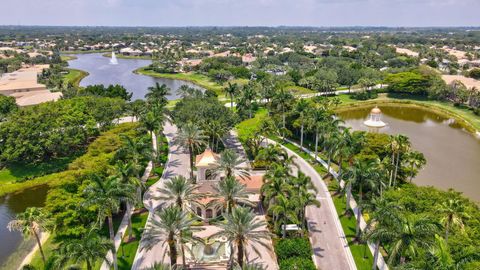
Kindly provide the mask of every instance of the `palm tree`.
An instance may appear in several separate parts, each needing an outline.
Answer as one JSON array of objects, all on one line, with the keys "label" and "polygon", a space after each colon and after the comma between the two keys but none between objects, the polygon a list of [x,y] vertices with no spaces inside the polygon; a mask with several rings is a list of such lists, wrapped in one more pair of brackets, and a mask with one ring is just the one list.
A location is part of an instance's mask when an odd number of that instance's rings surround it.
[{"label": "palm tree", "polygon": [[210,148],[214,150],[214,151],[218,149],[218,144],[228,131],[228,129],[225,124],[224,124],[217,120],[214,120],[209,122],[202,125],[204,127],[205,135],[209,136],[211,140],[211,143],[209,139],[209,142]]},{"label": "palm tree", "polygon": [[177,137],[175,138],[175,142],[188,150],[190,158],[190,178],[194,180],[194,173],[193,175],[194,165],[194,160],[193,162],[195,152],[199,147],[205,144],[206,137],[201,129],[196,125],[190,122],[182,126],[181,126]]},{"label": "palm tree", "polygon": [[287,198],[284,194],[280,194],[275,197],[275,202],[269,205],[268,211],[274,214],[277,218],[275,221],[275,223],[280,221],[282,230],[282,238],[286,238],[286,226],[289,222],[293,222],[297,224],[300,223],[297,215],[296,206],[296,202]]},{"label": "palm tree", "polygon": [[216,174],[223,172],[226,177],[235,177],[235,174],[239,176],[243,179],[248,177],[251,174],[244,168],[240,165],[245,162],[241,156],[236,153],[233,149],[226,149],[220,154],[220,158],[218,160],[218,166],[216,170]]},{"label": "palm tree", "polygon": [[[135,171],[131,162],[123,162],[119,160],[116,164],[115,169],[116,175],[119,179],[121,183],[130,184],[132,188],[135,188],[136,192],[137,196],[136,201],[139,202],[141,201],[141,190],[144,185],[139,178],[134,177]],[[132,227],[131,216],[130,214],[128,221],[128,227],[127,231],[129,232],[129,239],[133,239],[133,232]],[[127,203],[127,212],[130,212],[132,205]],[[133,189],[132,192],[135,192]]]},{"label": "palm tree", "polygon": [[172,179],[164,183],[164,188],[157,188],[157,190],[161,195],[157,199],[169,201],[174,201],[177,206],[181,209],[185,211],[188,205],[194,204],[203,197],[198,191],[198,185],[194,184],[192,180],[187,179],[182,176],[177,176]]},{"label": "palm tree", "polygon": [[136,100],[130,103],[129,104],[129,111],[132,117],[132,121],[140,119],[140,116],[143,115],[145,108],[145,101],[141,100]]},{"label": "palm tree", "polygon": [[133,169],[135,172],[135,176],[140,180],[140,173],[142,165],[142,160],[149,160],[152,156],[152,150],[150,144],[141,139],[136,140],[128,136],[120,135],[124,142],[123,145],[119,152],[121,156],[122,154],[124,160],[130,160],[132,164]]},{"label": "palm tree", "polygon": [[293,100],[294,102],[294,97],[290,92],[286,90],[282,86],[274,95],[272,99],[272,107],[273,107],[281,113],[282,119],[282,126],[284,130],[286,127],[286,113],[291,107]]},{"label": "palm tree", "polygon": [[[258,244],[268,249],[270,247],[264,242],[270,240],[270,234],[266,228],[266,224],[264,220],[257,219],[252,210],[244,207],[235,207],[232,212],[224,215],[226,222],[217,223],[221,230],[210,237],[212,238],[225,236],[227,240],[233,244],[237,252],[237,262],[240,267],[244,267],[244,258],[247,246],[254,243]],[[259,253],[254,247],[255,252]]]},{"label": "palm tree", "polygon": [[[128,204],[133,204],[136,200],[136,194],[131,191],[135,188],[131,184],[127,183],[122,183],[118,177],[109,177],[105,178],[95,175],[91,178],[92,182],[84,191],[86,196],[85,205],[87,207],[95,207],[97,211],[97,219],[99,224],[103,224],[104,220],[107,219],[110,238],[111,243],[115,243],[114,235],[115,235],[113,224],[113,215],[117,213],[120,209],[121,202],[124,202]],[[112,250],[114,270],[118,270],[116,249],[114,246]]]},{"label": "palm tree", "polygon": [[391,237],[391,248],[388,261],[391,265],[395,263],[396,259],[400,257],[400,263],[404,264],[407,256],[414,258],[418,255],[419,248],[427,248],[431,246],[435,231],[441,227],[436,223],[427,217],[411,216],[407,216],[405,217],[399,217],[397,221],[393,223],[391,227],[389,228],[391,232],[390,239]]},{"label": "palm tree", "polygon": [[42,257],[43,263],[47,263],[45,257],[40,238],[42,231],[48,231],[50,227],[49,221],[46,215],[41,208],[29,207],[23,213],[17,214],[16,218],[8,223],[7,228],[11,231],[17,231],[21,232],[24,237],[27,237],[33,235],[35,238]]},{"label": "palm tree", "polygon": [[413,178],[424,165],[425,167],[426,161],[426,160],[424,156],[421,152],[415,151],[411,151],[406,154],[405,162],[407,166],[407,172],[410,177],[410,182],[412,182]]},{"label": "palm tree", "polygon": [[57,249],[55,249],[54,265],[60,269],[70,262],[79,263],[85,262],[87,270],[91,270],[97,260],[102,260],[105,258],[105,254],[110,250],[114,248],[110,240],[99,236],[98,230],[92,229],[85,235],[78,239],[66,239],[60,243]]},{"label": "palm tree", "polygon": [[[163,246],[167,244],[170,257],[170,266],[174,269],[176,268],[178,255],[177,244],[184,233],[191,231],[194,220],[190,218],[188,213],[182,210],[176,205],[171,205],[161,210],[158,214],[158,219],[153,218],[151,223],[149,223],[144,234],[144,241],[145,245],[140,248],[149,250],[158,244]],[[185,260],[183,257],[183,261],[185,265]]]},{"label": "palm tree", "polygon": [[321,206],[320,202],[316,199],[316,195],[312,191],[305,188],[301,188],[297,189],[299,190],[298,194],[292,196],[290,200],[295,202],[297,205],[298,219],[301,223],[302,228],[305,229],[306,225],[306,219],[305,221],[306,211],[306,207],[312,205],[317,207]]},{"label": "palm tree", "polygon": [[460,200],[456,199],[450,199],[447,201],[443,202],[438,210],[442,215],[441,222],[444,226],[445,230],[445,240],[447,244],[448,242],[449,232],[452,227],[457,227],[463,230],[464,226],[463,220],[470,217],[467,213],[464,204]]},{"label": "palm tree", "polygon": [[352,186],[358,187],[358,191],[359,201],[357,207],[357,213],[356,238],[359,239],[360,237],[360,225],[362,201],[363,197],[363,192],[364,188],[368,188],[373,189],[378,186],[377,180],[379,176],[377,169],[378,167],[376,161],[370,161],[356,160],[351,168],[350,166],[348,170],[344,175],[347,181],[347,208],[350,203],[351,193]]},{"label": "palm tree", "polygon": [[233,99],[234,95],[238,92],[238,85],[235,83],[231,84],[233,83],[228,82],[228,83],[227,87],[224,88],[224,92],[230,96],[231,109],[233,110]]},{"label": "palm tree", "polygon": [[326,118],[326,112],[320,109],[316,108],[310,111],[308,118],[308,128],[315,133],[315,160],[317,159],[318,155],[318,147],[320,131],[323,126],[324,126],[324,122]]},{"label": "palm tree", "polygon": [[151,103],[155,103],[159,104],[163,107],[164,106],[168,103],[168,99],[165,97],[170,94],[170,89],[164,84],[160,85],[157,81],[155,85],[156,86],[149,87],[148,90],[147,94],[145,96],[148,102]]},{"label": "palm tree", "polygon": [[300,99],[296,102],[295,107],[295,111],[299,116],[296,122],[296,124],[298,120],[300,127],[300,146],[303,147],[304,135],[304,131],[306,119],[307,114],[308,115],[310,107],[310,102],[305,99]]},{"label": "palm tree", "polygon": [[213,188],[216,199],[211,202],[215,205],[221,205],[224,210],[226,210],[226,213],[230,213],[234,207],[240,204],[251,206],[255,205],[248,200],[248,196],[252,194],[247,191],[245,186],[239,182],[232,176],[229,176],[218,182]]}]

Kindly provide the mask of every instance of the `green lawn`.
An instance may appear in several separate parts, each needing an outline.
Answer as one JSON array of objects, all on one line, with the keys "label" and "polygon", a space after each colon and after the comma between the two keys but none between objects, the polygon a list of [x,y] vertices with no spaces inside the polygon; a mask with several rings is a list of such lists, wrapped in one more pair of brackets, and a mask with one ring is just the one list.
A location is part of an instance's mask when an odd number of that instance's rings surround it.
[{"label": "green lawn", "polygon": [[0,170],[0,196],[9,193],[18,191],[26,188],[40,185],[48,183],[51,179],[48,175],[57,172],[65,170],[68,166],[77,156],[73,156],[71,157],[58,159],[36,165],[18,163],[8,164],[7,166]]},{"label": "green lawn", "polygon": [[[174,74],[166,73],[158,73],[154,71],[150,70],[145,70],[145,68],[141,68],[134,71],[136,73],[154,77],[172,79],[182,80],[191,82],[201,87],[215,92],[221,98],[226,98],[223,92],[224,86],[212,81],[209,77],[205,75],[192,72],[186,73],[172,73]],[[236,83],[241,85],[245,84],[249,81],[245,79],[237,79],[230,82],[232,83]]]},{"label": "green lawn", "polygon": [[69,73],[64,75],[63,77],[66,82],[69,82],[76,86],[78,86],[80,82],[84,77],[88,76],[88,72],[76,69],[68,69],[68,71]]},{"label": "green lawn", "polygon": [[252,136],[253,134],[258,128],[262,120],[266,117],[268,113],[267,109],[261,109],[258,110],[253,118],[245,120],[236,125],[236,129],[240,140],[243,141]]},{"label": "green lawn", "polygon": [[288,89],[289,90],[293,93],[292,94],[296,95],[309,94],[315,93],[317,92],[310,89],[304,87],[298,86],[289,86]]},{"label": "green lawn", "polygon": [[77,57],[72,55],[61,55],[61,60],[64,61],[68,61],[72,60],[77,59]]},{"label": "green lawn", "polygon": [[[139,59],[146,60],[150,60],[153,58],[150,56],[132,56],[120,54],[116,54],[116,58],[121,59]],[[108,53],[104,53],[102,56],[110,58],[111,56],[111,52],[106,52]]]},{"label": "green lawn", "polygon": [[148,217],[148,212],[143,213],[132,216],[132,223],[133,233],[136,239],[128,243],[122,243],[118,251],[118,265],[119,269],[130,270],[132,266],[142,234],[144,228]]}]

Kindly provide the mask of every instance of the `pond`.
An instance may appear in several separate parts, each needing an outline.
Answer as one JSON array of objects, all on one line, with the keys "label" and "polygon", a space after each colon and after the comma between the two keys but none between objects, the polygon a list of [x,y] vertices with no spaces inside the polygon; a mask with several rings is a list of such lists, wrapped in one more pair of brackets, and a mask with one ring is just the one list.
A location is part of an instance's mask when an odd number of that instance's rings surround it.
[{"label": "pond", "polygon": [[[427,164],[414,180],[416,184],[425,186],[430,185],[445,190],[452,188],[463,193],[476,202],[480,202],[480,140],[457,124],[454,119],[447,118],[427,110],[396,105],[390,106],[379,106],[383,114],[381,119],[388,125],[377,131],[392,134],[403,134],[409,137],[413,148],[423,153],[427,160]],[[338,114],[339,117],[345,121],[346,125],[351,127],[355,130],[370,130],[363,124],[373,106],[368,108],[355,108]]]},{"label": "pond", "polygon": [[44,205],[48,189],[47,184],[33,188],[29,188],[17,193],[7,195],[3,197],[0,197],[0,237],[1,241],[0,248],[0,269],[7,260],[9,256],[13,254],[23,241],[22,235],[18,232],[11,232],[7,229],[7,225],[11,220],[15,218],[16,214],[23,212],[28,207],[41,207]]},{"label": "pond", "polygon": [[147,91],[148,87],[154,86],[156,82],[167,85],[171,89],[171,93],[167,98],[171,100],[179,98],[178,89],[183,85],[185,85],[202,90],[203,89],[190,82],[179,80],[159,78],[132,73],[136,69],[150,65],[152,60],[136,59],[118,59],[118,64],[114,65],[110,64],[110,58],[105,57],[97,52],[92,54],[75,54],[76,59],[68,61],[70,68],[79,69],[88,72],[89,75],[81,80],[80,86],[84,86],[98,84],[110,85],[111,84],[119,84],[125,87],[128,91],[133,93],[132,100],[143,99]]}]

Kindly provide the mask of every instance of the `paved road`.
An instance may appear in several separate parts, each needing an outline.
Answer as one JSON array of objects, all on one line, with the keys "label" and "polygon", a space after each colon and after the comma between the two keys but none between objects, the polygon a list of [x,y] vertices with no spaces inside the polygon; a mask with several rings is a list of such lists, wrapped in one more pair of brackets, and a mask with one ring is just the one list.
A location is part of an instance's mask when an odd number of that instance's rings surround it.
[{"label": "paved road", "polygon": [[[163,203],[153,197],[159,196],[157,188],[162,187],[165,180],[172,178],[172,177],[181,175],[189,178],[189,157],[188,152],[173,143],[173,139],[177,132],[177,127],[170,123],[166,122],[164,129],[164,133],[169,143],[169,154],[168,161],[161,179],[151,186],[144,196],[144,204],[150,212],[150,214],[146,224],[150,223],[153,217],[152,212]],[[150,250],[145,250],[138,252],[144,243],[141,241],[139,250],[137,252],[132,269],[143,269],[152,266],[154,263],[163,261],[169,263],[169,259],[168,255],[165,255],[166,247],[162,246],[160,243]]]},{"label": "paved road", "polygon": [[[356,266],[351,253],[349,247],[330,194],[326,185],[315,169],[302,158],[288,148],[282,146],[287,152],[289,156],[294,156],[300,170],[306,175],[310,177],[318,191],[317,198],[321,202],[321,207],[311,206],[307,207],[306,214],[307,221],[309,228],[309,237],[314,253],[314,257],[317,268],[322,269],[351,270],[356,270]],[[277,142],[269,140],[268,142],[273,144]]]}]

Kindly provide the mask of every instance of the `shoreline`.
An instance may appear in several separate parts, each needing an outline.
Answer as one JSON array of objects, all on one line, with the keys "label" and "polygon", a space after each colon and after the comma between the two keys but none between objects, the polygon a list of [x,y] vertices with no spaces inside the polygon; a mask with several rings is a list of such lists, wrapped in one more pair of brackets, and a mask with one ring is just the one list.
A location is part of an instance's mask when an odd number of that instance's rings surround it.
[{"label": "shoreline", "polygon": [[420,101],[409,99],[404,100],[394,99],[388,98],[390,99],[382,99],[374,100],[360,101],[352,103],[344,104],[340,104],[338,108],[334,112],[344,112],[352,109],[356,109],[370,107],[376,105],[386,105],[395,106],[412,107],[430,111],[438,114],[445,117],[449,118],[453,118],[460,126],[473,135],[479,137],[480,135],[480,129],[477,129],[474,123],[470,122],[469,120],[455,112],[445,108],[439,105],[430,104]]}]

